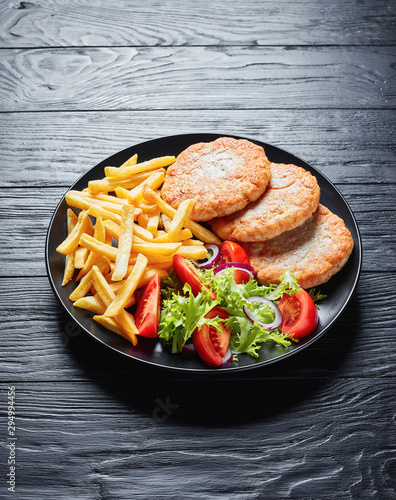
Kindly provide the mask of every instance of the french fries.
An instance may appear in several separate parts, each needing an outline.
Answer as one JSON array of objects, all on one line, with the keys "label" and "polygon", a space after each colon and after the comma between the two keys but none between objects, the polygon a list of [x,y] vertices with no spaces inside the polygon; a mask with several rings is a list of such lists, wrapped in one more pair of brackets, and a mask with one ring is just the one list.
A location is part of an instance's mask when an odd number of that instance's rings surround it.
[{"label": "french fries", "polygon": [[[88,186],[80,191],[72,190],[67,193],[66,200],[69,206],[67,213],[67,237],[57,248],[58,252],[66,256],[62,287],[71,282],[75,273],[76,286],[69,296],[75,307],[90,310],[94,321],[136,345],[138,332],[133,316],[129,310],[136,302],[136,290],[143,287],[157,274],[162,278],[167,276],[173,262],[173,255],[180,255],[193,260],[204,259],[208,253],[204,243],[222,243],[215,235],[199,224],[191,220],[190,216],[196,200],[185,200],[176,211],[162,199],[159,191],[164,181],[167,167],[175,161],[175,156],[165,156],[138,163],[138,157],[134,155],[118,167],[108,166],[104,168],[105,178],[89,181]],[[71,208],[79,210],[78,216]]]}]

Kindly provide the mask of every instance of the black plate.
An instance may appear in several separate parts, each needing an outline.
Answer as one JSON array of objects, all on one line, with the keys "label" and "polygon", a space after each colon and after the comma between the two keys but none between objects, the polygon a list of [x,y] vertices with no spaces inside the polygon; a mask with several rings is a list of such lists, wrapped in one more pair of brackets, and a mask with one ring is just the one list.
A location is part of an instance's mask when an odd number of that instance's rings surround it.
[{"label": "black plate", "polygon": [[[256,140],[248,139],[263,147],[270,161],[280,163],[293,163],[306,169],[316,176],[321,189],[321,203],[343,219],[353,238],[355,247],[349,260],[342,270],[319,289],[328,296],[319,306],[319,323],[314,333],[287,349],[265,344],[260,350],[260,358],[256,360],[246,355],[240,355],[239,360],[219,369],[208,368],[198,359],[173,354],[158,341],[153,339],[139,338],[138,344],[134,347],[121,337],[102,327],[92,320],[92,314],[84,310],[75,308],[68,298],[75,285],[74,281],[63,287],[61,286],[64,264],[64,256],[56,252],[56,248],[66,237],[66,217],[67,205],[63,197],[54,213],[49,226],[46,243],[46,263],[49,279],[55,294],[64,308],[83,330],[108,347],[134,360],[160,367],[176,370],[211,372],[250,369],[275,362],[296,354],[313,343],[331,328],[344,310],[351,297],[359,278],[362,257],[360,236],[356,221],[344,198],[332,183],[317,170],[302,160],[279,148]],[[223,135],[209,134],[187,134],[160,138],[139,144],[117,153],[103,161],[83,175],[70,189],[80,190],[86,187],[89,180],[103,178],[105,166],[119,166],[136,152],[141,162],[162,155],[177,155],[191,144],[212,141]]]}]

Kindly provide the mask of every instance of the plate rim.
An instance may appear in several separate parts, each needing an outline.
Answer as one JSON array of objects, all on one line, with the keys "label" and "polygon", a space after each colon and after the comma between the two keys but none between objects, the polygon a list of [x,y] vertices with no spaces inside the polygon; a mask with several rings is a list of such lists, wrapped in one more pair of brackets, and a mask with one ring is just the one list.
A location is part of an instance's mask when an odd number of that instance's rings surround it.
[{"label": "plate rim", "polygon": [[[326,175],[306,161],[287,150],[271,143],[264,142],[258,139],[232,134],[228,134],[201,132],[194,132],[160,137],[140,142],[116,152],[105,158],[79,176],[65,192],[57,204],[52,214],[47,230],[45,242],[45,261],[47,276],[54,294],[67,314],[79,327],[83,331],[111,351],[136,362],[163,370],[175,372],[209,374],[215,373],[220,374],[237,372],[260,368],[285,360],[301,352],[321,338],[334,326],[347,307],[355,291],[360,277],[362,266],[362,244],[360,231],[355,217],[348,203],[338,188],[330,180]],[[113,157],[125,154],[132,149],[148,145],[154,142],[186,139],[200,136],[202,138],[190,143],[210,141],[220,137],[229,137],[247,140],[261,146],[277,150],[281,153],[285,153],[307,166],[312,171],[319,174],[335,191],[344,204],[353,223],[356,236],[354,250],[357,254],[357,266],[352,285],[349,290],[346,299],[333,319],[319,332],[313,337],[294,349],[272,358],[256,362],[248,365],[234,366],[226,366],[219,368],[205,367],[207,366],[197,367],[171,366],[133,356],[107,343],[95,335],[76,319],[63,301],[52,276],[49,251],[51,231],[57,214],[65,199],[66,194],[71,190],[86,176],[101,165],[108,162]]]}]

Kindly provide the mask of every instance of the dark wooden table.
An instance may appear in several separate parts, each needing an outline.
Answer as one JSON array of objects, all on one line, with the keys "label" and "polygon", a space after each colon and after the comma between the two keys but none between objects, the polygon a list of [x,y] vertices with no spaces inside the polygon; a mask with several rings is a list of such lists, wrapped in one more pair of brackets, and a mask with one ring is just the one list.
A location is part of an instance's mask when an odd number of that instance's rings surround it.
[{"label": "dark wooden table", "polygon": [[[0,1],[1,223],[1,400],[0,497],[24,499],[316,499],[391,499],[396,497],[396,438],[395,217],[396,169],[395,165],[396,53],[395,4],[392,0],[212,1],[70,1],[22,2]],[[146,367],[109,352],[85,334],[73,336],[69,319],[53,295],[46,273],[44,254],[46,232],[53,210],[69,186],[87,170],[117,151],[151,138],[191,132],[209,132],[246,136],[281,147],[310,162],[337,186],[356,215],[363,242],[363,265],[359,283],[349,307],[334,328],[303,353],[269,367],[215,377],[187,376]],[[11,388],[15,388],[15,435],[12,442],[6,422]],[[6,474],[15,474],[15,493],[8,491],[13,479]],[[15,472],[10,469],[14,453],[10,443],[15,442]]]}]

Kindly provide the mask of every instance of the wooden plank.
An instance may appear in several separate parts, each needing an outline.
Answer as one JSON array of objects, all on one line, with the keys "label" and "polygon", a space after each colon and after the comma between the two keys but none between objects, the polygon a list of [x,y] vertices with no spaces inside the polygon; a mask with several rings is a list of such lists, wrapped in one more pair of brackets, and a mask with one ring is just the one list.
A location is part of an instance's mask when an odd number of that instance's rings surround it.
[{"label": "wooden plank", "polygon": [[[15,383],[16,396],[17,455],[16,478],[18,500],[36,499],[38,490],[42,499],[98,498],[137,499],[158,498],[221,498],[244,500],[248,498],[274,498],[274,490],[277,499],[298,498],[324,498],[323,493],[329,492],[339,498],[391,498],[395,487],[392,471],[396,449],[393,414],[396,401],[395,380],[394,376],[387,379],[353,378],[337,379],[277,380],[268,385],[263,379],[247,384],[239,380],[227,385],[212,381],[209,385],[201,380],[170,384],[161,379],[143,386],[139,380],[92,383]],[[9,455],[3,450],[3,463]],[[8,383],[1,387],[6,393]]]},{"label": "wooden plank", "polygon": [[258,47],[192,47],[106,48],[54,48],[19,50],[3,49],[0,70],[0,111],[40,111],[111,110],[250,109],[378,108],[387,109],[395,107],[396,99],[393,81],[394,47],[324,47],[308,48]]},{"label": "wooden plank", "polygon": [[[22,276],[42,276],[46,274],[44,258],[45,240],[47,230],[53,213],[58,203],[62,198],[65,192],[65,188],[51,188],[31,189],[20,188],[10,190],[2,189],[0,200],[0,218],[2,222],[2,253],[3,257],[1,275],[13,277]],[[370,271],[396,271],[396,265],[394,255],[394,249],[396,245],[396,238],[394,230],[395,210],[394,204],[396,185],[377,185],[374,193],[371,185],[354,185],[346,184],[338,186],[354,213],[358,223],[362,237],[364,253],[363,270]]]},{"label": "wooden plank", "polygon": [[[156,380],[161,372],[114,354],[84,333],[73,328],[74,324],[58,303],[46,277],[3,278],[0,282],[0,295],[2,306],[2,334],[0,338],[0,354],[1,380],[14,382],[56,380],[84,380],[88,377],[103,380],[135,380],[144,374],[144,378]],[[393,306],[396,295],[396,275],[389,273],[365,273],[361,275],[359,283],[351,302],[335,326],[319,340],[296,356],[265,368],[237,373],[242,380],[285,378],[289,379],[322,377],[330,379],[347,376],[354,377],[385,377],[391,374],[396,360],[396,337],[394,333],[394,313]],[[222,374],[219,378],[233,380],[234,376]],[[178,379],[177,374],[167,373],[169,379]],[[197,378],[185,376],[185,380]],[[379,311],[374,316],[372,311]]]},{"label": "wooden plank", "polygon": [[42,4],[30,2],[8,3],[3,2],[0,12],[0,47],[71,46],[105,45],[109,46],[132,45],[136,46],[183,45],[281,45],[285,43],[301,45],[312,44],[390,44],[395,42],[394,20],[395,16],[394,3],[387,0],[378,0],[374,2],[357,2],[353,0],[335,0],[328,2],[324,9],[322,0],[301,0],[295,4],[287,0],[253,2],[249,1],[241,3],[234,0],[212,2],[211,0],[174,2],[159,2],[155,0],[148,0],[142,4],[120,0],[116,2],[96,2],[92,0],[63,2],[50,0]]},{"label": "wooden plank", "polygon": [[275,145],[292,153],[310,163],[335,183],[386,183],[396,181],[394,136],[395,110],[285,110],[261,109],[253,112],[249,110],[173,111],[143,111],[132,113],[128,112],[66,113],[20,113],[2,114],[0,122],[0,153],[3,160],[0,187],[26,186],[63,186],[67,188],[83,174],[98,163],[116,152],[144,141],[160,137],[188,133],[207,132],[245,136]]}]

